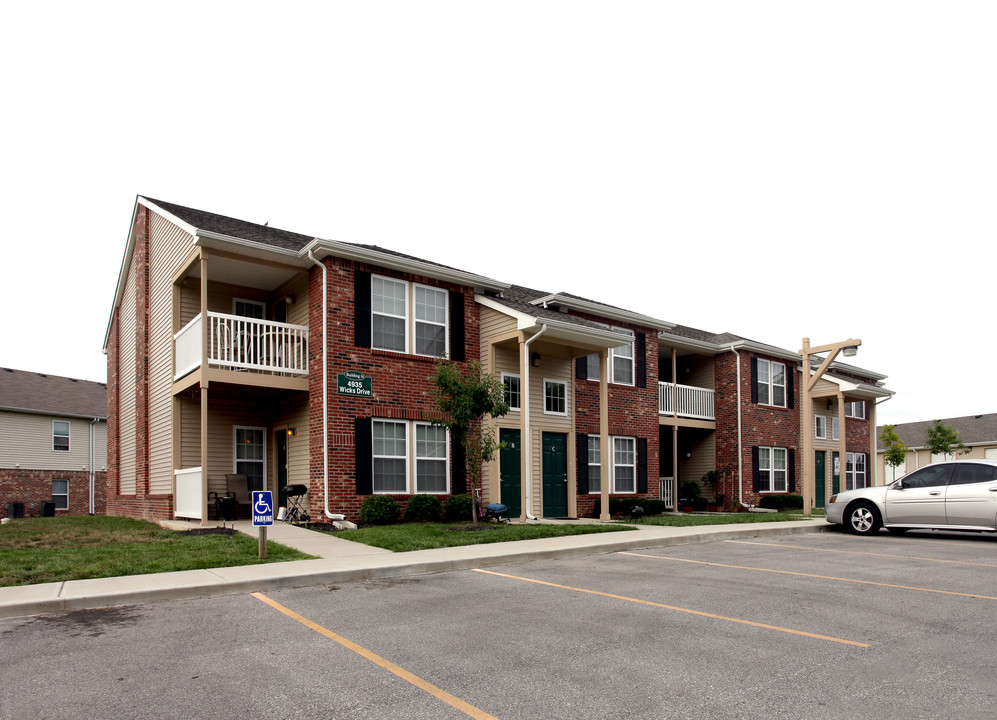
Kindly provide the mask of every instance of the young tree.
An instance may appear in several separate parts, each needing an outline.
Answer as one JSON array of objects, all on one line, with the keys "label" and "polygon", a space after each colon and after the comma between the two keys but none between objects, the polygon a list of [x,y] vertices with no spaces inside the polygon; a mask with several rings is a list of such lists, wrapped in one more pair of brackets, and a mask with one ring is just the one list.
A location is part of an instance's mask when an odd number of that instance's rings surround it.
[{"label": "young tree", "polygon": [[896,480],[896,467],[904,463],[906,457],[907,447],[896,432],[894,425],[886,424],[883,428],[880,435],[880,440],[883,444],[884,448],[884,458],[885,464],[893,468],[893,480]]},{"label": "young tree", "polygon": [[959,438],[958,432],[950,426],[946,425],[939,420],[935,420],[927,432],[926,446],[932,454],[943,455],[954,455],[971,452]]},{"label": "young tree", "polygon": [[505,415],[510,409],[504,398],[504,387],[495,377],[484,371],[477,360],[464,364],[442,358],[437,361],[431,380],[434,385],[436,404],[444,417],[432,420],[433,424],[445,426],[454,438],[460,442],[464,450],[466,475],[472,497],[472,523],[477,524],[479,511],[477,505],[477,490],[480,486],[483,464],[491,461],[500,446],[494,435],[482,426],[482,421],[486,415],[495,418]]}]

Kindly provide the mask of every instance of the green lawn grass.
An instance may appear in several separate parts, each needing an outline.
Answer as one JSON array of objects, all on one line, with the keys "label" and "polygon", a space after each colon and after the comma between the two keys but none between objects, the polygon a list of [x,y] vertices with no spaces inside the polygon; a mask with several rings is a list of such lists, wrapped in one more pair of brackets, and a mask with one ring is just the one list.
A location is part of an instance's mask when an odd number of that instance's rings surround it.
[{"label": "green lawn grass", "polygon": [[403,523],[395,525],[370,526],[354,530],[336,532],[337,537],[399,552],[447,547],[596,533],[622,531],[636,529],[627,525],[567,524],[539,524],[479,523],[476,530],[466,523]]},{"label": "green lawn grass", "polygon": [[[806,519],[800,511],[782,511],[774,513],[722,513],[701,515],[693,514],[682,514],[645,517],[639,521],[644,524],[682,527],[704,525],[792,521]],[[823,517],[823,512],[818,513],[814,512],[814,518]]]},{"label": "green lawn grass", "polygon": [[73,516],[69,517],[20,519],[0,526],[0,587],[61,581],[288,561],[313,557],[276,543],[268,543],[266,561],[258,558],[258,539],[240,533],[193,535],[164,529],[153,523],[128,518],[97,516]]}]

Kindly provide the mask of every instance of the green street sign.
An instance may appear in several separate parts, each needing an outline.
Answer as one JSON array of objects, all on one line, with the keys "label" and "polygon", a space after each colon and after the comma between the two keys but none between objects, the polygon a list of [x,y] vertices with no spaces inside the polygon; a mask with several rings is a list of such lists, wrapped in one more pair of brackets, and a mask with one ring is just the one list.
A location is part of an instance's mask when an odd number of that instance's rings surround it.
[{"label": "green street sign", "polygon": [[372,378],[360,372],[354,371],[348,371],[337,375],[337,393],[341,395],[348,395],[360,397],[372,397]]}]

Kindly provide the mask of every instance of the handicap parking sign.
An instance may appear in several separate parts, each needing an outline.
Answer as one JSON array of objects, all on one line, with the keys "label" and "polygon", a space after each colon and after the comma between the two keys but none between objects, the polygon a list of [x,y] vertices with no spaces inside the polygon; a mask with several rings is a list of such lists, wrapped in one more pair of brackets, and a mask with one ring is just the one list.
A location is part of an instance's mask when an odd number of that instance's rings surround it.
[{"label": "handicap parking sign", "polygon": [[274,522],[272,491],[252,491],[252,507],[253,527],[272,526]]}]

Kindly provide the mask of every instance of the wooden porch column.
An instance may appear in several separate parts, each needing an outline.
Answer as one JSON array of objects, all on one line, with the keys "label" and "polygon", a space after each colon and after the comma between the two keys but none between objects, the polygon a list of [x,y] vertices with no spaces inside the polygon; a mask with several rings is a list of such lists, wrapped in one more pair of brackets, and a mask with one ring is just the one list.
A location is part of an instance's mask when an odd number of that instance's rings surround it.
[{"label": "wooden porch column", "polygon": [[679,484],[678,457],[678,428],[677,419],[678,415],[677,408],[677,352],[674,346],[671,350],[671,361],[672,389],[673,397],[672,402],[673,416],[676,420],[672,427],[673,441],[672,466],[672,494],[674,510],[677,511],[679,498],[678,490]]},{"label": "wooden porch column", "polygon": [[[877,485],[876,478],[876,471],[878,463],[877,454],[876,419],[876,401],[871,399],[866,402],[868,408],[867,419],[869,429],[870,441],[869,456],[866,463],[867,481],[867,485],[872,486]],[[885,464],[884,466],[884,477],[885,475]]]},{"label": "wooden porch column", "polygon": [[[837,403],[839,423],[839,445],[838,449],[839,459],[839,491],[843,491],[845,488],[846,449],[847,445],[846,441],[845,412],[845,401],[844,396],[840,391],[837,395]],[[833,489],[833,458],[832,460],[832,491]]]},{"label": "wooden porch column", "polygon": [[207,306],[208,284],[208,268],[207,257],[202,253],[200,260],[200,302],[201,324],[201,358],[200,407],[200,454],[201,476],[201,524],[205,526],[208,522],[208,390],[207,368],[208,348],[208,310]]},{"label": "wooden porch column", "polygon": [[600,426],[600,495],[601,505],[600,520],[607,521],[611,518],[608,505],[609,501],[610,464],[613,457],[613,449],[610,445],[609,434],[608,364],[608,350],[599,350]]},{"label": "wooden porch column", "polygon": [[532,451],[529,434],[530,398],[529,385],[531,381],[529,374],[526,340],[525,335],[521,333],[519,337],[519,373],[521,380],[520,443],[521,466],[520,470],[521,500],[521,522],[526,522],[528,515],[533,510],[527,505],[528,499],[532,496],[527,493],[527,483],[532,483],[530,456]]}]

